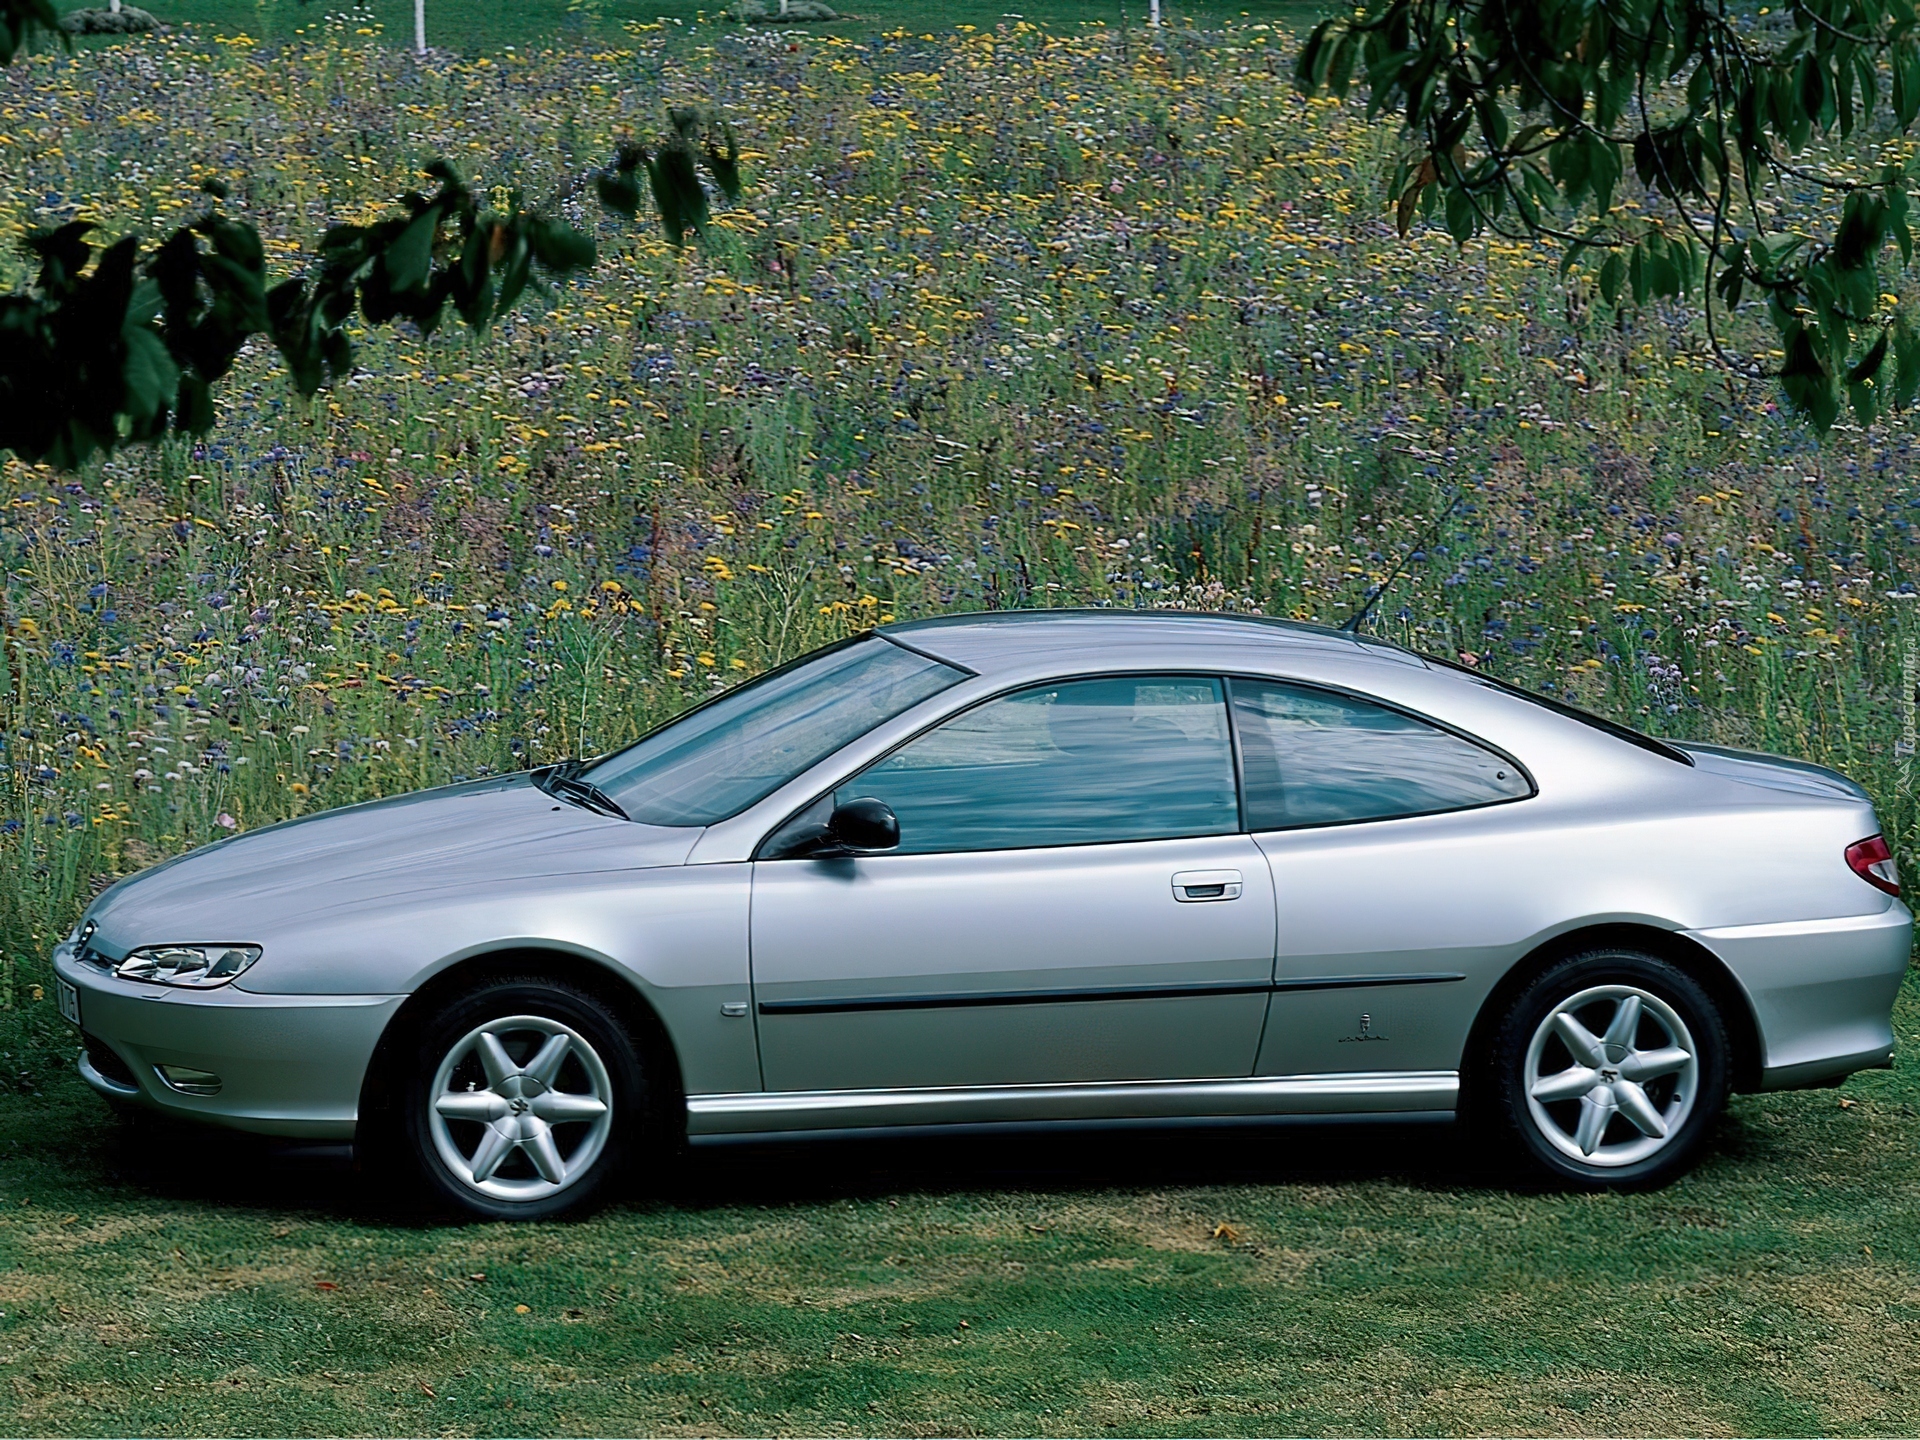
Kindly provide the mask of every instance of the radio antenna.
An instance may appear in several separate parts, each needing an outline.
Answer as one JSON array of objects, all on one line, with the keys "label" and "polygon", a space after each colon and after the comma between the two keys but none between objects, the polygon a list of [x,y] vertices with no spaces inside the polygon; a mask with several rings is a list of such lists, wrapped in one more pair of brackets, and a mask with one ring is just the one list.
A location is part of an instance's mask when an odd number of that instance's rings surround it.
[{"label": "radio antenna", "polygon": [[1413,555],[1424,552],[1462,500],[1466,492],[1466,486],[1457,487],[1447,506],[1433,522],[1419,542],[1402,557],[1384,580],[1370,588],[1361,607],[1337,628],[1342,631],[1357,633],[1379,600],[1403,572]]}]

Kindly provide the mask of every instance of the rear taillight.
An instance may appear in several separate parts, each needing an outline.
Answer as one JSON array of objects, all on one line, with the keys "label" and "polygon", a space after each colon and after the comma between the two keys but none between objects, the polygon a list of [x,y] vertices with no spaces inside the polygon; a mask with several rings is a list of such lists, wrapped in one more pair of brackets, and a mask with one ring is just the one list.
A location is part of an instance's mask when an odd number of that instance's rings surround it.
[{"label": "rear taillight", "polygon": [[1897,896],[1901,893],[1897,865],[1883,836],[1877,834],[1850,845],[1845,852],[1846,862],[1853,871],[1870,884],[1891,895]]}]

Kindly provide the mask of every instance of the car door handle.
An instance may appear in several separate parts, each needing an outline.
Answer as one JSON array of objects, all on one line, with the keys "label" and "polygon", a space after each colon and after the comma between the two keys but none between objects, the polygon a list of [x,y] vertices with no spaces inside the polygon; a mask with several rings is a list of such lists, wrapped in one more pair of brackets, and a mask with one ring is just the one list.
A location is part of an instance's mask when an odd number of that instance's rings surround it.
[{"label": "car door handle", "polygon": [[1243,889],[1243,876],[1239,870],[1223,869],[1214,870],[1178,872],[1172,876],[1173,895],[1176,900],[1185,903],[1232,900],[1240,897]]}]

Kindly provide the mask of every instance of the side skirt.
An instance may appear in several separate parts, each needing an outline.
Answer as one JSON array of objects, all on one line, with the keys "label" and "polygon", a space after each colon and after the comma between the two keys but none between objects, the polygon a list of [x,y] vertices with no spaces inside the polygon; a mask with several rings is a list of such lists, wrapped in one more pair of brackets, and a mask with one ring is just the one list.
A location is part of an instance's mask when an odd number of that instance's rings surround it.
[{"label": "side skirt", "polygon": [[688,1096],[688,1137],[697,1144],[710,1137],[757,1136],[882,1128],[1075,1122],[1161,1122],[1381,1115],[1452,1117],[1459,1096],[1457,1071],[1421,1071],[1195,1080],[802,1092],[758,1092]]}]

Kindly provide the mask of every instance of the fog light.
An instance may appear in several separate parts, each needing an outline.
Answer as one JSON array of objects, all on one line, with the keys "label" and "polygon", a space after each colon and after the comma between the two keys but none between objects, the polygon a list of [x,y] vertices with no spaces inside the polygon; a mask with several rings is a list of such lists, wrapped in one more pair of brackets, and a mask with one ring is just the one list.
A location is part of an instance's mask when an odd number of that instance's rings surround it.
[{"label": "fog light", "polygon": [[156,1068],[168,1086],[179,1093],[197,1096],[213,1096],[221,1092],[223,1082],[220,1076],[202,1070],[181,1066],[161,1065]]}]

